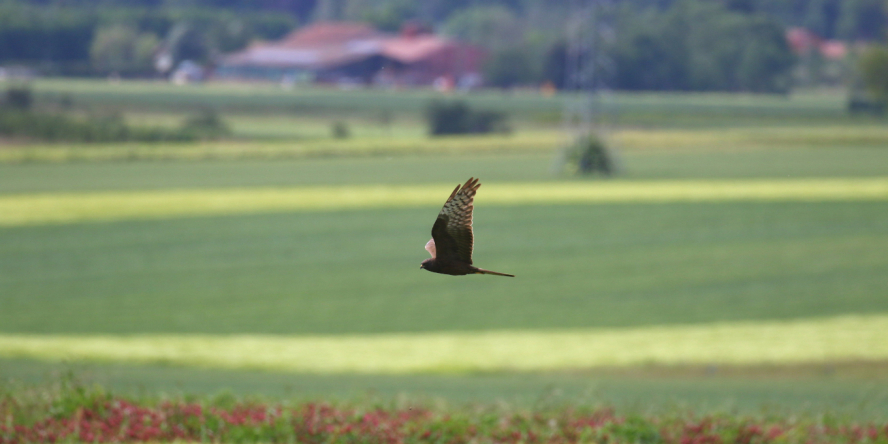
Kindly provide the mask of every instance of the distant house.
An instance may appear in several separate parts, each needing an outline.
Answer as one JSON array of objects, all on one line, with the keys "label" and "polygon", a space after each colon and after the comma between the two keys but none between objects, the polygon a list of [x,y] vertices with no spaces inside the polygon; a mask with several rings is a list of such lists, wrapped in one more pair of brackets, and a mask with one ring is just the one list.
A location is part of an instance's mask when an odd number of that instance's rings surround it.
[{"label": "distant house", "polygon": [[804,28],[795,27],[787,30],[786,37],[791,49],[796,55],[805,56],[815,52],[827,60],[841,60],[845,58],[848,52],[846,44],[840,41],[823,39],[814,33]]},{"label": "distant house", "polygon": [[256,43],[241,51],[221,57],[213,78],[292,82],[301,80],[342,84],[373,84],[398,86],[421,85],[454,85],[473,86],[480,81],[480,69],[485,52],[480,48],[429,33],[417,26],[406,26],[399,35],[380,32],[365,24],[346,22],[322,22],[294,31],[279,41]]}]

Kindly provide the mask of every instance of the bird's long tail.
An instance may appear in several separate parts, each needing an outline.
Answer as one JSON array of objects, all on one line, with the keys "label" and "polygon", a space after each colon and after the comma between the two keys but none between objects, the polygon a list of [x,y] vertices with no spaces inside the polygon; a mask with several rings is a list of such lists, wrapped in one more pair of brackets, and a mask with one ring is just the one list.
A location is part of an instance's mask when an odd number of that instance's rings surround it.
[{"label": "bird's long tail", "polygon": [[511,277],[515,277],[514,275],[497,272],[492,271],[478,268],[477,271],[478,274],[487,274],[501,276]]}]

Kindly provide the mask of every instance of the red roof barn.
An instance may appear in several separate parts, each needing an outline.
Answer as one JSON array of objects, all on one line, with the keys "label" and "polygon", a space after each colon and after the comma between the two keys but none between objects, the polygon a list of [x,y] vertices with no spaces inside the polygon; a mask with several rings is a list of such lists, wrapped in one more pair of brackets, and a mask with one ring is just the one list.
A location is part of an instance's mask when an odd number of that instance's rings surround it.
[{"label": "red roof barn", "polygon": [[480,48],[425,32],[417,26],[407,26],[398,34],[382,33],[365,24],[345,22],[321,22],[295,31],[278,41],[254,44],[242,51],[222,57],[215,77],[227,78],[279,80],[305,77],[324,82],[400,85],[427,85],[442,79],[463,84],[478,82],[484,51]]}]

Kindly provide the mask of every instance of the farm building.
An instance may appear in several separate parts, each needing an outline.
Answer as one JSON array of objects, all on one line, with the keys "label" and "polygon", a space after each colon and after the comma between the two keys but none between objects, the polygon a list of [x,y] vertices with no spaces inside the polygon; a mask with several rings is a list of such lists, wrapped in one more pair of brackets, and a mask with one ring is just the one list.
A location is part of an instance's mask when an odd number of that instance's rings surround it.
[{"label": "farm building", "polygon": [[485,52],[480,48],[432,34],[418,26],[406,26],[398,35],[380,32],[365,24],[345,22],[325,22],[311,25],[293,32],[278,41],[256,43],[241,51],[223,56],[213,76],[219,79],[287,81],[312,81],[341,84],[373,84],[387,86],[402,86],[438,84],[472,86],[480,82],[480,68]]},{"label": "farm building", "polygon": [[792,50],[796,55],[803,56],[815,51],[821,56],[828,60],[841,60],[845,58],[848,52],[846,44],[840,41],[823,39],[814,33],[804,28],[795,27],[788,29],[786,35],[788,44]]}]

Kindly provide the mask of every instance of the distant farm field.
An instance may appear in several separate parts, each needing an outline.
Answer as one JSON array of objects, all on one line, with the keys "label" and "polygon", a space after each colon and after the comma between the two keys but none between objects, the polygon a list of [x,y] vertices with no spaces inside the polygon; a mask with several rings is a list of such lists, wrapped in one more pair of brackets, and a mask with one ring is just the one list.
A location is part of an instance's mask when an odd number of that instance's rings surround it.
[{"label": "distant farm field", "polygon": [[[397,116],[413,115],[424,110],[431,100],[461,99],[475,107],[508,112],[521,119],[557,119],[565,100],[571,100],[571,95],[546,96],[534,90],[500,91],[494,90],[445,95],[429,90],[395,91],[370,89],[345,91],[334,88],[300,88],[285,90],[274,84],[228,85],[220,84],[194,85],[181,87],[162,82],[129,82],[118,84],[97,80],[50,80],[35,81],[34,86],[42,100],[56,100],[65,95],[77,106],[89,108],[104,107],[130,111],[180,112],[210,108],[229,113],[252,113],[350,117],[363,117],[385,111]],[[846,120],[846,97],[841,91],[794,94],[790,96],[726,94],[617,93],[602,99],[601,108],[619,116],[619,122],[660,125],[723,126],[746,122],[780,124],[793,122]]]},{"label": "distant farm field", "polygon": [[[344,91],[320,88],[286,91],[272,85],[197,85],[180,88],[155,82],[35,81],[39,106],[51,107],[69,93],[74,113],[120,112],[129,123],[173,127],[204,107],[214,108],[233,130],[231,137],[188,144],[50,144],[16,139],[0,148],[0,377],[34,381],[70,369],[131,391],[215,393],[228,387],[238,392],[353,397],[379,388],[385,396],[424,395],[486,401],[519,398],[528,405],[549,400],[551,391],[564,390],[577,402],[675,410],[684,400],[695,406],[776,405],[803,408],[888,411],[886,392],[872,389],[885,378],[888,254],[888,131],[882,119],[847,115],[844,94],[815,92],[781,97],[708,94],[614,94],[602,107],[618,173],[611,177],[570,175],[564,171],[559,111],[570,95],[548,97],[531,90],[443,96],[431,91]],[[476,265],[518,275],[514,280],[489,276],[449,277],[418,270],[435,216],[451,188],[472,176],[482,178],[475,211]],[[428,138],[421,113],[430,100],[463,98],[476,108],[509,111],[512,134]],[[340,120],[352,130],[349,139],[335,139],[329,129]]]}]

